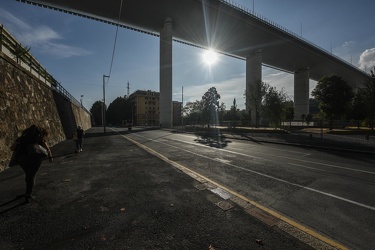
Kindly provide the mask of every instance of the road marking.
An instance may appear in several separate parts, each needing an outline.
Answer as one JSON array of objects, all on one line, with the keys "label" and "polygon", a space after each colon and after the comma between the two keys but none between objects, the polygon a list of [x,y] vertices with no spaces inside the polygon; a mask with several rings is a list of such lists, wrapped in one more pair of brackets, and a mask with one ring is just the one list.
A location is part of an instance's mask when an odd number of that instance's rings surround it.
[{"label": "road marking", "polygon": [[[281,158],[289,160],[297,161],[301,162],[314,164],[319,165],[326,166],[334,168],[346,170],[363,173],[375,175],[375,172],[368,171],[364,170],[356,169],[349,168],[335,165],[322,163],[313,161],[303,160],[289,157],[270,154],[259,152],[258,153],[260,154]],[[219,148],[215,149],[218,150],[226,152],[243,156],[248,157],[259,159],[265,159],[263,158],[254,156],[246,154],[236,152],[224,149]],[[206,145],[202,145],[192,142],[169,138],[171,140],[182,142],[203,147],[207,147]]]},{"label": "road marking", "polygon": [[367,171],[358,169],[354,169],[340,166],[329,164],[321,163],[312,161],[296,159],[292,158],[285,157],[279,156],[277,157],[288,159],[299,161],[301,162],[314,164],[319,165],[326,166],[339,169],[347,170],[357,172],[369,174],[375,175],[375,172]]},{"label": "road marking", "polygon": [[[286,180],[266,174],[256,171],[239,166],[232,164],[228,162],[223,162],[220,160],[211,158],[207,156],[196,153],[189,150],[183,149],[180,147],[175,146],[165,143],[159,141],[158,143],[184,151],[198,156],[204,158],[224,164],[244,171],[253,173],[264,177],[278,181],[283,183],[310,191],[316,193],[333,198],[343,201],[368,209],[375,211],[375,207],[370,206],[365,204],[341,197],[330,193],[311,188],[295,183],[290,182]],[[138,136],[146,139],[153,140],[143,136],[137,135]],[[164,156],[165,158],[169,160],[168,158]],[[237,152],[233,152],[231,153],[235,153]]]},{"label": "road marking", "polygon": [[323,172],[333,173],[333,172],[325,170],[326,169],[321,169],[307,166],[299,164],[297,164],[289,162],[288,164],[295,166],[301,167],[304,168],[311,169]]},{"label": "road marking", "polygon": [[231,161],[230,160],[226,160],[221,158],[215,158],[215,160],[223,163],[230,163]]},{"label": "road marking", "polygon": [[308,234],[323,242],[332,246],[338,249],[347,250],[348,248],[337,242],[320,234],[319,233],[288,218],[254,201],[249,199],[242,195],[200,174],[176,162],[169,159],[165,156],[142,144],[136,141],[125,135],[121,135],[121,136],[135,144],[141,148],[173,166],[181,170],[184,170],[191,173],[195,175],[199,178],[203,179],[219,187],[229,193],[237,197],[268,213],[275,217]]}]

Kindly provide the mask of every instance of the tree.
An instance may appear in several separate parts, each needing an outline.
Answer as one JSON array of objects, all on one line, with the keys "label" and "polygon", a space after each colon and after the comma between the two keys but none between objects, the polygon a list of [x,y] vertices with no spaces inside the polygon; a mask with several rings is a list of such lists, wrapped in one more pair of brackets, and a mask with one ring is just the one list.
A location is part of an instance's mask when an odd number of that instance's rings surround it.
[{"label": "tree", "polygon": [[201,119],[200,120],[202,110],[201,103],[201,102],[197,100],[198,101],[192,102],[187,102],[183,108],[183,112],[184,120],[186,121],[185,124],[191,124],[191,123],[195,124],[199,124]]},{"label": "tree", "polygon": [[121,125],[124,120],[126,120],[130,121],[132,118],[132,109],[130,101],[128,99],[121,97],[117,97],[113,102],[109,104],[106,115],[107,122],[113,124]]},{"label": "tree", "polygon": [[96,125],[101,125],[102,123],[103,102],[101,101],[96,101],[92,106],[90,110],[91,113],[94,121],[95,126]]},{"label": "tree", "polygon": [[218,109],[219,117],[219,121],[223,121],[226,113],[226,106],[224,102],[221,102],[221,103]]},{"label": "tree", "polygon": [[248,112],[247,113],[245,109],[240,111],[240,116],[241,124],[244,126],[248,126],[250,125],[249,123],[250,119],[249,115],[250,116]]},{"label": "tree", "polygon": [[287,102],[285,102],[283,106],[284,106],[284,110],[283,112],[286,120],[289,121],[289,122],[290,127],[293,120],[295,117],[295,113],[293,105],[293,102],[291,101]]},{"label": "tree", "polygon": [[28,54],[31,48],[32,47],[24,47],[20,44],[16,44],[16,46],[14,52],[15,58],[17,63],[20,63],[20,59],[22,61],[24,58],[26,54]]},{"label": "tree", "polygon": [[334,118],[340,118],[349,111],[349,106],[352,99],[354,95],[351,88],[345,80],[338,76],[332,75],[333,76],[324,77],[319,80],[315,88],[312,92],[312,96],[317,100],[320,101],[320,106],[319,104],[320,111],[324,114],[325,118],[329,120],[330,124],[330,130],[332,130],[332,122]]},{"label": "tree", "polygon": [[309,115],[308,113],[305,117],[305,120],[304,120],[307,125],[309,125],[311,123],[313,116],[313,115],[309,113]]},{"label": "tree", "polygon": [[363,89],[359,89],[355,95],[353,99],[353,102],[351,108],[351,118],[357,121],[357,126],[359,130],[360,125],[360,121],[366,119],[367,115],[366,95],[365,91]]},{"label": "tree", "polygon": [[319,101],[317,101],[317,100],[313,98],[309,98],[309,113],[312,114],[318,114],[320,110],[319,109]]},{"label": "tree", "polygon": [[218,114],[220,94],[219,95],[215,87],[212,87],[203,95],[201,100],[202,110],[202,117],[207,123],[209,128],[210,123],[213,122],[217,123],[218,122],[217,115]]},{"label": "tree", "polygon": [[361,90],[364,100],[365,107],[366,113],[366,120],[367,124],[371,127],[372,130],[374,130],[375,120],[375,66],[373,71],[372,69],[371,71],[370,78],[367,78],[364,82],[364,86]]},{"label": "tree", "polygon": [[266,83],[259,80],[251,84],[250,84],[249,88],[245,91],[246,104],[247,108],[249,111],[253,110],[255,114],[255,127],[258,127],[260,120],[261,114],[262,102],[270,86]]},{"label": "tree", "polygon": [[238,119],[239,121],[238,113],[237,115],[238,110],[237,107],[236,100],[234,97],[233,104],[230,109],[229,114],[229,118],[232,124],[232,126],[235,126],[235,123]]},{"label": "tree", "polygon": [[275,87],[269,87],[269,88],[265,95],[263,102],[263,110],[265,115],[269,120],[271,126],[273,127],[277,127],[281,125],[281,121],[283,116],[283,111],[287,98],[287,96],[282,89],[279,93],[279,91],[277,91]]}]

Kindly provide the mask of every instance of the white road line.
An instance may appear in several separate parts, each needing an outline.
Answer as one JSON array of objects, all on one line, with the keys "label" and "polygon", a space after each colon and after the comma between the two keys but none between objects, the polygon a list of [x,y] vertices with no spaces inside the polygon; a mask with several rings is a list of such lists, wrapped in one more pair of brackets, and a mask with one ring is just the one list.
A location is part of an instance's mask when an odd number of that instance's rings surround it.
[{"label": "white road line", "polygon": [[287,163],[294,166],[296,166],[304,168],[311,169],[323,172],[331,172],[323,169],[322,169],[311,167],[306,166],[304,165],[292,163]]},{"label": "white road line", "polygon": [[[374,207],[361,203],[351,200],[335,195],[315,189],[300,185],[300,184],[293,183],[282,179],[252,170],[229,163],[225,163],[220,161],[221,160],[213,159],[211,158],[185,149],[165,143],[161,142],[157,143],[163,144],[170,147],[176,148],[183,151],[196,155],[203,158],[210,159],[208,160],[219,162],[226,165],[249,172],[265,177],[271,179],[293,186],[297,187],[317,193],[330,197],[343,201],[365,208],[375,211],[375,207]],[[156,142],[155,140],[137,134],[137,136]]]},{"label": "white road line", "polygon": [[[308,153],[302,153],[298,151],[290,150],[286,150],[275,148],[274,148],[271,150],[278,151],[292,153],[296,153],[301,155],[304,156],[308,156],[312,154]],[[185,137],[190,138],[196,138],[196,136],[186,135],[181,134],[177,134],[177,136]],[[178,140],[176,139],[172,139],[171,137],[171,140]]]},{"label": "white road line", "polygon": [[[331,167],[334,168],[346,170],[363,173],[375,175],[375,172],[368,171],[364,170],[356,169],[349,168],[335,165],[322,163],[313,161],[304,160],[283,156],[258,152],[260,154],[275,157],[296,161],[313,164]],[[216,148],[214,149],[218,150],[239,155],[251,158],[262,159],[264,158],[254,156],[247,154],[240,153],[224,149]],[[192,142],[189,142],[181,140],[170,138],[168,139],[172,140],[177,141],[189,144],[191,144],[203,147],[208,147],[205,145],[203,145]]]}]

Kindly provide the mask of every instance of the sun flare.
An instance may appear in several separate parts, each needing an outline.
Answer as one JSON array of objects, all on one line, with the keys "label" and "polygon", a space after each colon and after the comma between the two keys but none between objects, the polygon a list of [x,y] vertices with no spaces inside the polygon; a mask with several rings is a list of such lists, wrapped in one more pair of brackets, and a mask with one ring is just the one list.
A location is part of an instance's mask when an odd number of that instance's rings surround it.
[{"label": "sun flare", "polygon": [[203,60],[204,63],[210,66],[211,65],[212,65],[217,62],[218,58],[218,56],[216,52],[212,50],[205,50],[202,56]]}]

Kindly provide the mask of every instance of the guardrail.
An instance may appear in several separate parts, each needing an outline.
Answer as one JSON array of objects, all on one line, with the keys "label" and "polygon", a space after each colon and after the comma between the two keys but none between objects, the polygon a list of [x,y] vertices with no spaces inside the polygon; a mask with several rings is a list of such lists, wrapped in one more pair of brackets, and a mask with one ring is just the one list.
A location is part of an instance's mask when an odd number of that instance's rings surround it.
[{"label": "guardrail", "polygon": [[77,106],[83,108],[87,113],[91,113],[84,107],[82,107],[81,103],[77,100],[56,80],[48,72],[29,52],[30,48],[25,47],[19,42],[1,25],[0,28],[0,52],[5,55],[27,71],[43,82],[52,89],[61,94]]}]

